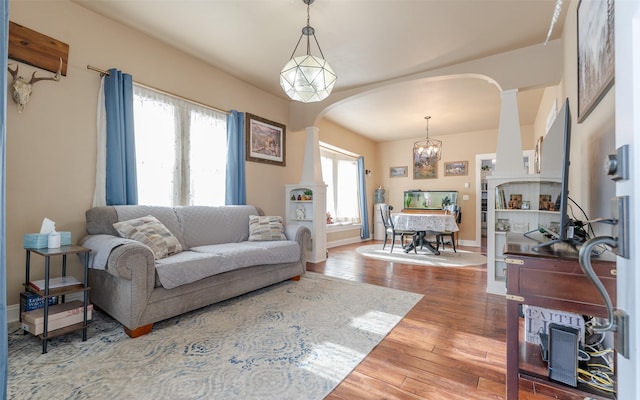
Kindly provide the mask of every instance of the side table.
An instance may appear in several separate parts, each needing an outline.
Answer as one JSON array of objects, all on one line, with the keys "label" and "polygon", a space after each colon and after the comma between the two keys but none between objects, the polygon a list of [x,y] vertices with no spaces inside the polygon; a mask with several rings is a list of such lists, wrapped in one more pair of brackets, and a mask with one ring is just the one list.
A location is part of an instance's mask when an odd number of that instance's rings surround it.
[{"label": "side table", "polygon": [[[42,353],[47,353],[47,339],[57,336],[69,333],[78,329],[83,328],[82,340],[86,342],[87,336],[87,309],[89,301],[88,292],[90,289],[88,285],[88,270],[90,249],[81,246],[73,245],[66,245],[59,248],[26,248],[26,270],[24,287],[29,291],[35,293],[44,298],[44,308],[43,331],[41,335],[37,335],[42,338]],[[74,324],[49,332],[48,327],[49,304],[48,299],[51,297],[61,296],[61,301],[64,302],[64,295],[74,293],[82,291],[84,300],[83,315],[83,322]],[[50,288],[50,258],[56,256],[62,256],[62,267],[61,276],[66,276],[66,269],[67,255],[72,254],[78,255],[82,258],[83,270],[83,280],[81,284],[70,285],[56,288]],[[38,290],[30,285],[30,269],[31,253],[35,253],[45,258],[44,290]]]}]

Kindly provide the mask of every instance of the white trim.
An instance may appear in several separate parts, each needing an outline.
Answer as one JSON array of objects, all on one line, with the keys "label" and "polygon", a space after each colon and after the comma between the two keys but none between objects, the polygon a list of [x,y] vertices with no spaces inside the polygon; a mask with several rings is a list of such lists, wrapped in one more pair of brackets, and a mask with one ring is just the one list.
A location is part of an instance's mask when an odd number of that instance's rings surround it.
[{"label": "white trim", "polygon": [[364,242],[372,240],[372,238],[371,237],[367,239],[362,239],[358,236],[356,237],[352,237],[334,241],[330,242],[327,243],[327,248],[337,247],[340,246],[357,243]]},{"label": "white trim", "polygon": [[338,224],[327,224],[326,227],[326,233],[340,232],[352,230],[356,230],[360,231],[363,225],[359,224],[342,224],[336,223]]}]

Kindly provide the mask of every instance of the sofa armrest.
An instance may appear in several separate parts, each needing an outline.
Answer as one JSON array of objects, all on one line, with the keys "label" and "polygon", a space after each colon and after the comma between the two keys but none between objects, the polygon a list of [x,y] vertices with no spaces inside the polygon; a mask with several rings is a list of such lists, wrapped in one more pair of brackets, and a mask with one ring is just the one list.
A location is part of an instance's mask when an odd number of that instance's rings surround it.
[{"label": "sofa armrest", "polygon": [[[134,285],[145,291],[152,290],[155,284],[155,262],[153,253],[151,249],[143,243],[131,240],[124,239],[109,235],[87,235],[78,243],[92,250],[92,257],[102,259],[95,264],[105,263],[102,265],[95,265],[99,269],[105,269],[107,272],[115,277],[127,280],[138,280]],[[106,256],[106,262],[103,261]]]},{"label": "sofa armrest", "polygon": [[285,236],[290,240],[295,240],[299,244],[301,251],[301,259],[304,265],[306,265],[306,252],[312,250],[311,239],[311,232],[309,228],[302,225],[291,224],[285,226]]}]

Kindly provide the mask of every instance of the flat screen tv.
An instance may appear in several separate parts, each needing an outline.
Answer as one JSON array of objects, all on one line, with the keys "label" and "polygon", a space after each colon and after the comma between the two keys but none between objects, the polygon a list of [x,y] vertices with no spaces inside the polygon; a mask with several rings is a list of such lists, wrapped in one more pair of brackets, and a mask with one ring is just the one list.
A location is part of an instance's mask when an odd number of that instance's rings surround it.
[{"label": "flat screen tv", "polygon": [[[555,205],[559,212],[560,226],[557,234],[547,231],[543,232],[551,236],[550,240],[537,244],[532,248],[537,249],[563,242],[574,245],[573,223],[569,216],[569,178],[570,156],[571,122],[571,115],[568,97],[564,102],[545,138],[543,147],[549,151],[542,151],[541,164],[541,179],[548,178],[561,178],[561,189]],[[563,153],[559,156],[557,152],[553,153],[551,149],[561,149]]]}]

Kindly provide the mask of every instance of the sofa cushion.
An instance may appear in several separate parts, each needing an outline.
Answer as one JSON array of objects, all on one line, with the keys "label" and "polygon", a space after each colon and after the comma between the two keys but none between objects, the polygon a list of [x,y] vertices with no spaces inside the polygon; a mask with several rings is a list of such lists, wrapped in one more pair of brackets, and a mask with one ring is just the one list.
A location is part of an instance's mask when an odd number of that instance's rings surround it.
[{"label": "sofa cushion", "polygon": [[183,238],[182,227],[176,213],[176,207],[157,206],[135,205],[122,205],[118,206],[112,206],[116,212],[118,218],[117,221],[125,221],[146,216],[151,215],[158,219],[179,241],[184,249],[186,248]]},{"label": "sofa cushion", "polygon": [[230,243],[195,247],[181,253],[156,261],[156,271],[160,282],[165,289],[170,289],[182,285],[194,282],[210,276],[233,270],[251,266],[298,262],[300,258],[300,247],[296,241],[287,241],[251,242]]},{"label": "sofa cushion", "polygon": [[284,235],[283,220],[281,216],[261,216],[253,215],[249,217],[249,241],[262,241],[285,240],[288,238]]},{"label": "sofa cushion", "polygon": [[177,216],[183,229],[183,239],[187,249],[204,245],[241,242],[247,240],[249,235],[248,223],[250,215],[256,215],[260,214],[258,209],[252,206],[246,205],[236,205],[234,206],[219,206],[221,207],[201,206],[175,207],[175,211]]},{"label": "sofa cushion", "polygon": [[150,247],[156,260],[164,258],[170,255],[178,253],[182,251],[182,247],[180,243],[177,239],[158,219],[151,215],[146,216],[125,221],[118,222],[113,224],[114,228],[117,230],[121,237],[138,241]]}]

